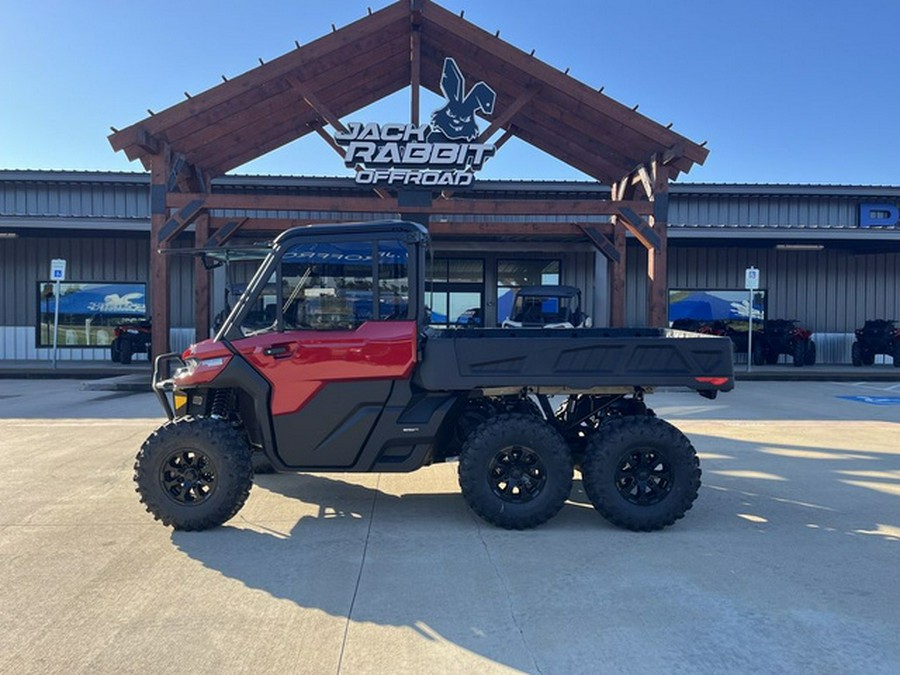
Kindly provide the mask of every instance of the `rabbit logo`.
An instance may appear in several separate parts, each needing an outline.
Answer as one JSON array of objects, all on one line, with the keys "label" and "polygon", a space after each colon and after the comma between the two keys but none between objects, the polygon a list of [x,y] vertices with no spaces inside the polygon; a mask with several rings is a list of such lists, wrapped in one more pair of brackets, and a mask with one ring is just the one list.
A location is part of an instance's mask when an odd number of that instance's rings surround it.
[{"label": "rabbit logo", "polygon": [[447,101],[445,105],[432,113],[427,142],[458,141],[471,142],[477,139],[479,132],[474,113],[481,111],[488,115],[492,114],[496,98],[496,92],[482,81],[478,82],[466,93],[465,79],[455,60],[451,56],[444,59],[440,88]]}]

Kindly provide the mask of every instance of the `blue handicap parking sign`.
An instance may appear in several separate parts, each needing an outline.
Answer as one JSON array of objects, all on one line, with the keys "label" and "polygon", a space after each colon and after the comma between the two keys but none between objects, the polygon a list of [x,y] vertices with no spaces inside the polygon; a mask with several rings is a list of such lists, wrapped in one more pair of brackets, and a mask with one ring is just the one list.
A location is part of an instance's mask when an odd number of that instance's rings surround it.
[{"label": "blue handicap parking sign", "polygon": [[852,396],[837,396],[837,398],[854,401],[875,405],[900,405],[900,396],[877,396],[856,395]]}]

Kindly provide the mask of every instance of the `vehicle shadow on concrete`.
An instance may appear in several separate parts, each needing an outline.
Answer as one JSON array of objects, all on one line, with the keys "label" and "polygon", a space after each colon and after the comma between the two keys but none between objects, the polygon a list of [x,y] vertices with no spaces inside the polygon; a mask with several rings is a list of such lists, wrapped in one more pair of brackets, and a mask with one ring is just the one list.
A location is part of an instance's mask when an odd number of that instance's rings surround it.
[{"label": "vehicle shadow on concrete", "polygon": [[[260,488],[302,502],[308,514],[293,522],[239,514],[229,525],[202,533],[173,532],[172,540],[179,550],[206,567],[279,599],[348,620],[350,649],[356,631],[366,635],[364,624],[412,629],[429,643],[449,642],[505,666],[525,672],[536,672],[539,656],[533,655],[518,623],[518,614],[509,597],[520,567],[499,566],[495,556],[498,547],[516,551],[524,566],[536,572],[543,563],[535,560],[533,550],[544,550],[546,555],[575,540],[573,533],[609,527],[592,508],[570,503],[547,525],[532,531],[510,532],[485,524],[469,510],[459,492],[393,495],[381,490],[323,476],[304,474],[257,476]],[[377,672],[391,667],[369,663],[368,669]]]},{"label": "vehicle shadow on concrete", "polygon": [[[260,476],[258,484],[283,506],[299,508],[268,519],[261,500],[224,527],[201,533],[173,532],[171,541],[188,557],[253,590],[346,620],[344,638],[331,637],[345,667],[373,672],[393,669],[394,652],[437,663],[447,656],[447,644],[524,672],[584,672],[585,656],[600,656],[628,671],[616,625],[598,608],[609,607],[632,630],[651,631],[645,661],[660,670],[672,659],[709,659],[739,629],[758,635],[755,641],[741,643],[740,656],[775,671],[786,664],[866,663],[884,650],[886,635],[896,627],[896,591],[882,586],[897,553],[895,496],[844,483],[838,471],[882,470],[893,476],[896,455],[869,452],[863,458],[805,458],[774,456],[763,459],[772,466],[752,466],[760,444],[695,434],[698,447],[720,447],[719,457],[705,463],[704,486],[693,509],[673,527],[657,533],[632,533],[612,527],[591,508],[577,475],[570,500],[555,518],[535,530],[509,532],[484,523],[469,511],[459,492],[391,494],[372,475],[368,486],[307,474]],[[810,647],[834,639],[832,624],[814,621],[819,606],[835,611],[833,622],[850,638],[838,658],[828,650],[810,657]],[[686,612],[698,622],[687,640],[672,623],[656,624],[661,606],[672,612]],[[797,612],[782,616],[776,630],[762,607],[781,606],[788,597]],[[673,583],[679,592],[660,596],[655,583]],[[780,482],[739,472],[753,470],[781,476]],[[862,624],[855,618],[859,613],[876,618],[874,624]],[[842,573],[853,560],[853,574]]]}]

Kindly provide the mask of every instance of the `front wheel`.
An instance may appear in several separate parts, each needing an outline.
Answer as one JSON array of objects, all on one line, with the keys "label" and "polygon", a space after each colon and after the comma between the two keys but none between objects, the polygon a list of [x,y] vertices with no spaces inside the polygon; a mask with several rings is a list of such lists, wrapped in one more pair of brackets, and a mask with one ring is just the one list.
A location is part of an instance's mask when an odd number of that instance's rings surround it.
[{"label": "front wheel", "polygon": [[127,339],[120,339],[119,348],[119,354],[120,362],[125,365],[131,364],[133,355],[133,347],[131,341]]},{"label": "front wheel", "polygon": [[661,419],[648,417],[625,417],[605,423],[588,444],[582,466],[583,485],[587,495],[597,511],[613,524],[633,531],[653,531],[671,525],[690,509],[698,494],[701,472],[695,450],[688,439],[678,429]]},{"label": "front wheel", "polygon": [[863,366],[862,352],[862,348],[859,342],[853,342],[851,349],[851,361],[853,366],[858,367]]},{"label": "front wheel", "polygon": [[240,433],[224,420],[186,417],[164,423],[141,446],[134,465],[134,478],[141,501],[154,518],[177,530],[206,530],[220,525],[235,515],[247,500],[252,483],[253,471],[250,448]]},{"label": "front wheel", "polygon": [[574,467],[572,458],[564,439],[544,420],[527,414],[511,413],[496,416],[481,424],[468,438],[460,454],[459,481],[463,496],[472,510],[486,521],[507,529],[526,529],[542,524],[555,515],[563,506],[571,491]]}]

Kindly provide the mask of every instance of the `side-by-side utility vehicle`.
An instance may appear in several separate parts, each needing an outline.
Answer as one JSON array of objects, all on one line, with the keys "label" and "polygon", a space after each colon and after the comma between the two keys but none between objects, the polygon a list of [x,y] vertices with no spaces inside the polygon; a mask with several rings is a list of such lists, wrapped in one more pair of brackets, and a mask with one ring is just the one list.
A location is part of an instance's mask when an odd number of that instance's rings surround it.
[{"label": "side-by-side utility vehicle", "polygon": [[295,228],[280,235],[214,338],[189,347],[183,355],[161,354],[155,361],[153,386],[169,419],[142,444],[135,465],[135,479],[142,502],[153,516],[176,529],[200,530],[218,526],[236,514],[247,499],[253,479],[253,455],[260,454],[278,472],[407,472],[456,458],[462,495],[476,514],[501,527],[519,529],[537,526],[557,514],[570,494],[575,467],[580,470],[586,494],[599,512],[614,524],[633,530],[656,530],[681,519],[697,497],[701,473],[694,447],[678,429],[655,416],[643,398],[653,387],[688,387],[709,398],[733,388],[732,345],[727,338],[654,328],[515,329],[460,327],[438,330],[427,328],[425,266],[428,231],[417,223],[389,222]]}]

